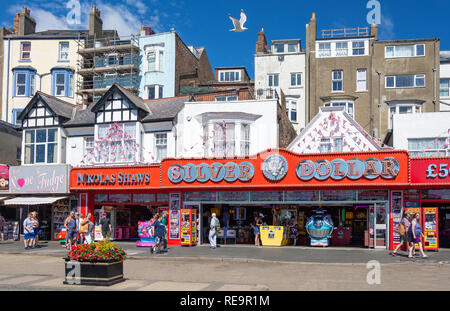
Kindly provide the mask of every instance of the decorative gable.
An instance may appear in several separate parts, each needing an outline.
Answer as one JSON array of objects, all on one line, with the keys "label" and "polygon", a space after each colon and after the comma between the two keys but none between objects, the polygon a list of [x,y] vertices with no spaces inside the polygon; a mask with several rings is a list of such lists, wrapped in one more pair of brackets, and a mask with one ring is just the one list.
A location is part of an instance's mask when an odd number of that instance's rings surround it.
[{"label": "decorative gable", "polygon": [[376,151],[388,148],[382,147],[381,143],[372,137],[352,118],[340,107],[332,108],[321,108],[319,112],[308,125],[291,143],[287,149],[293,152],[301,154],[304,153],[322,153]]},{"label": "decorative gable", "polygon": [[21,114],[18,119],[22,121],[22,127],[47,127],[52,126],[59,125],[58,117],[48,106],[41,98],[35,99],[35,103],[27,107]]}]

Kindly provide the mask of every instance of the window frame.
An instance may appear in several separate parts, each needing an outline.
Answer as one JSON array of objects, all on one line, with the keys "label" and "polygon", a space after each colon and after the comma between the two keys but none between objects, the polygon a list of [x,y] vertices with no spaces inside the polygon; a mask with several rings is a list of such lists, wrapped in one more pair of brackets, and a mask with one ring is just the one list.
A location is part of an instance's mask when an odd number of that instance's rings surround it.
[{"label": "window frame", "polygon": [[[69,59],[70,53],[70,42],[68,41],[61,41],[60,43],[59,41],[59,46],[58,61],[62,61],[65,62],[70,61],[70,57]],[[62,49],[62,45],[67,45],[67,50],[66,54],[67,54],[66,58],[64,58],[62,57],[63,53]]]},{"label": "window frame", "polygon": [[[386,75],[385,78],[385,88],[388,89],[401,89],[420,88],[425,88],[426,86],[426,74],[412,74],[408,75]],[[413,78],[414,85],[412,86],[405,86],[397,87],[397,77],[405,77],[408,76],[412,76]],[[387,80],[391,78],[395,79],[394,80],[394,86],[388,86],[387,84]],[[422,87],[417,85],[417,80],[423,78],[424,83]]]},{"label": "window frame", "polygon": [[[163,159],[167,158],[168,154],[168,132],[157,132],[159,133],[154,133],[154,144],[156,159],[157,162],[161,162]],[[165,157],[160,158],[160,155],[158,151],[162,146],[164,150],[165,148]],[[165,141],[165,143],[161,143],[161,140]],[[163,137],[158,137],[158,135],[161,136],[165,136]]]},{"label": "window frame", "polygon": [[[385,58],[400,58],[419,57],[425,57],[426,55],[426,45],[423,43],[419,43],[421,44],[414,44],[394,45],[389,45],[385,46]],[[405,46],[412,46],[414,55],[410,56],[397,56],[396,53],[396,48],[398,47],[402,47]],[[418,46],[423,46],[423,55],[419,55],[417,54]],[[388,48],[393,48],[393,54],[392,56],[388,56],[387,53]]]},{"label": "window frame", "polygon": [[[344,71],[342,70],[332,70],[332,92],[344,92],[344,79],[343,74],[344,76]],[[340,82],[341,84],[341,89],[337,90],[334,89],[334,83],[336,82]],[[335,79],[334,73],[336,72],[340,72],[341,74],[341,78],[339,79]]]},{"label": "window frame", "polygon": [[[279,87],[279,73],[270,73],[272,74],[268,74],[268,86],[271,87]],[[277,85],[275,85],[275,78],[276,76]],[[274,85],[271,85],[271,81],[272,79],[272,84]]]},{"label": "window frame", "polygon": [[[450,78],[441,78],[440,81],[440,97],[450,97]],[[446,81],[446,88],[447,94],[445,95],[442,94],[442,82],[445,81]]]},{"label": "window frame", "polygon": [[[391,103],[390,105],[389,103],[389,107],[388,114],[389,112],[388,119],[388,129],[392,129],[393,115],[396,114],[401,114],[399,111],[401,107],[411,107],[411,113],[405,113],[408,114],[422,113],[422,105],[414,103]],[[396,110],[395,111],[392,115],[392,109]],[[417,107],[419,111],[417,113]]]},{"label": "window frame", "polygon": [[[290,86],[293,87],[301,87],[302,85],[302,73],[300,72],[291,72],[291,81]],[[294,83],[296,84],[292,84],[293,80],[293,76],[294,78]],[[298,83],[299,81],[300,78],[300,83]]]},{"label": "window frame", "polygon": [[[164,85],[154,84],[152,85],[147,85],[145,86],[146,90],[146,95],[148,100],[159,99],[164,98]],[[154,98],[151,98],[150,95],[150,89],[154,88]]]},{"label": "window frame", "polygon": [[[116,140],[115,142],[120,142],[120,147],[125,155],[125,146],[126,142],[130,141],[134,141],[136,145],[136,151],[133,159],[122,159],[115,156],[114,149],[111,148],[108,150],[107,159],[102,158],[103,155],[97,152],[95,156],[95,163],[106,163],[111,164],[124,163],[139,162],[138,156],[140,155],[140,150],[137,146],[140,139],[141,132],[136,130],[139,128],[138,121],[128,121],[124,122],[114,122],[95,124],[95,137],[97,142],[103,138],[99,138],[100,128],[108,128],[105,133],[108,133],[115,124],[122,127],[122,132],[123,134],[120,140]],[[125,136],[126,133],[125,128],[126,125],[134,125],[134,139],[126,139],[129,138]],[[114,162],[112,159],[112,153],[114,153]]]},{"label": "window frame", "polygon": [[[365,68],[360,68],[356,70],[356,92],[366,92],[367,90],[367,69]],[[358,73],[364,71],[364,80],[360,79],[359,80]],[[359,82],[361,82],[364,81],[364,87],[363,89],[359,89],[358,86],[359,86]]]},{"label": "window frame", "polygon": [[[59,164],[59,147],[61,143],[60,140],[60,127],[38,127],[36,128],[31,128],[23,130],[23,140],[22,147],[24,151],[22,155],[23,159],[22,161],[23,165],[44,165],[42,164],[54,165]],[[50,143],[52,146],[53,144],[56,151],[55,157],[53,162],[48,162],[49,148]],[[37,162],[38,152],[38,146],[44,146],[44,161]],[[37,131],[45,131],[45,142],[37,142]],[[27,163],[27,152],[26,154],[27,147],[31,147],[32,153],[32,157],[31,162]],[[55,141],[49,141],[49,130],[56,130],[55,135]],[[28,132],[33,132],[33,142],[26,142],[26,136]]]},{"label": "window frame", "polygon": [[[324,107],[344,107],[346,113],[350,115],[354,120],[355,118],[355,105],[353,101],[342,101],[334,100],[336,101],[331,101],[324,103]],[[349,112],[350,106],[352,110],[352,113]],[[341,105],[344,103],[346,105]]]},{"label": "window frame", "polygon": [[[25,72],[18,72],[16,73],[15,86],[15,96],[18,97],[27,97],[28,74]],[[21,75],[25,76],[25,80],[23,84],[19,84],[18,79],[19,81],[19,76],[21,76]],[[20,87],[23,86],[23,94],[19,94],[19,87]]]},{"label": "window frame", "polygon": [[[20,43],[20,60],[23,61],[31,61],[31,42],[27,41],[24,41]],[[24,51],[24,45],[29,45],[29,51]],[[24,53],[29,53],[29,54],[28,58],[23,57]]]}]

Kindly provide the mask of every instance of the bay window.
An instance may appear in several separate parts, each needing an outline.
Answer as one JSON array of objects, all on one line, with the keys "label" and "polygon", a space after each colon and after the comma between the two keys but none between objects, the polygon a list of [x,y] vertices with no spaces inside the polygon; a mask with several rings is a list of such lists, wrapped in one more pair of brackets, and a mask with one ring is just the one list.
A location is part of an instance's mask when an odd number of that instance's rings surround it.
[{"label": "bay window", "polygon": [[26,94],[26,85],[27,75],[24,73],[17,73],[16,78],[16,96],[25,96]]},{"label": "bay window", "polygon": [[220,120],[216,121],[212,120],[203,125],[203,139],[204,157],[223,157],[246,156],[250,154],[251,143],[250,139],[251,131],[251,123],[247,121],[242,122],[238,121],[236,122],[232,121]]},{"label": "bay window", "polygon": [[157,44],[151,45],[145,47],[146,63],[146,72],[151,72],[156,71],[163,72],[164,70],[164,45],[162,42],[161,44]]},{"label": "bay window", "polygon": [[68,69],[52,69],[52,95],[59,97],[74,97],[74,74],[72,70]]},{"label": "bay window", "polygon": [[352,102],[343,102],[337,101],[335,102],[328,102],[323,105],[326,107],[344,107],[346,112],[353,118],[354,118],[354,103]]},{"label": "bay window", "polygon": [[130,162],[137,161],[137,157],[138,153],[136,135],[136,123],[115,123],[113,124],[105,124],[97,125],[97,131],[98,151],[96,157],[97,162],[102,163],[111,163]]},{"label": "bay window", "polygon": [[25,154],[24,155],[24,164],[46,163],[49,164],[57,162],[57,151],[58,141],[58,129],[54,128],[52,129],[39,129],[25,130],[24,135],[25,136],[24,143]]},{"label": "bay window", "polygon": [[34,96],[36,89],[36,83],[35,79],[36,71],[32,69],[13,69],[14,92],[14,96],[19,96],[30,97]]},{"label": "bay window", "polygon": [[412,104],[404,103],[400,103],[402,104],[391,104],[389,108],[389,129],[392,129],[393,121],[393,116],[396,114],[408,114],[421,113],[421,106],[422,105],[410,103]]}]

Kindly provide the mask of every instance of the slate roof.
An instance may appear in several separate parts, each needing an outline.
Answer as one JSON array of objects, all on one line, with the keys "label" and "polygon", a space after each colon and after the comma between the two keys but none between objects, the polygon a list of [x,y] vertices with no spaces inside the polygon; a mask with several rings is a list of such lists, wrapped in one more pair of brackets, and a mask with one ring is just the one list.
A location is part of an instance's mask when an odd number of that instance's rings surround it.
[{"label": "slate roof", "polygon": [[[18,36],[13,34],[11,35],[5,36],[5,38],[15,38],[22,39],[20,38],[39,39],[62,38],[78,38],[78,35],[83,38],[88,37],[89,33],[89,30],[47,30],[45,31],[37,32],[25,35]],[[104,30],[103,33],[104,36],[113,37],[114,35],[118,36],[115,30]]]},{"label": "slate roof", "polygon": [[1,132],[13,135],[19,137],[21,137],[20,130],[20,128],[14,125],[4,121],[0,120],[0,132]]},{"label": "slate roof", "polygon": [[155,122],[159,121],[164,120],[174,119],[179,112],[180,112],[184,105],[184,103],[189,101],[191,97],[189,96],[179,96],[175,97],[150,100],[145,100],[145,102],[148,106],[152,113],[153,114],[148,115],[142,119],[142,122]]},{"label": "slate roof", "polygon": [[91,104],[90,106],[84,109],[81,105],[76,106],[74,109],[73,115],[72,119],[64,123],[64,126],[69,126],[94,125],[95,123],[95,114],[91,110],[94,104]]}]

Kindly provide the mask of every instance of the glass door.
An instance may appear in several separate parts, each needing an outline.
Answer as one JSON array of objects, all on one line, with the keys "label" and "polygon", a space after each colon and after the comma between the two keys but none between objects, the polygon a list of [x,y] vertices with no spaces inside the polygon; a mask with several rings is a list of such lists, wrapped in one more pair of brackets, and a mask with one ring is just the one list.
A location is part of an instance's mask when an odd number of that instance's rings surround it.
[{"label": "glass door", "polygon": [[374,224],[374,248],[387,248],[386,242],[387,238],[387,216],[386,203],[375,203],[374,206],[373,222]]}]

